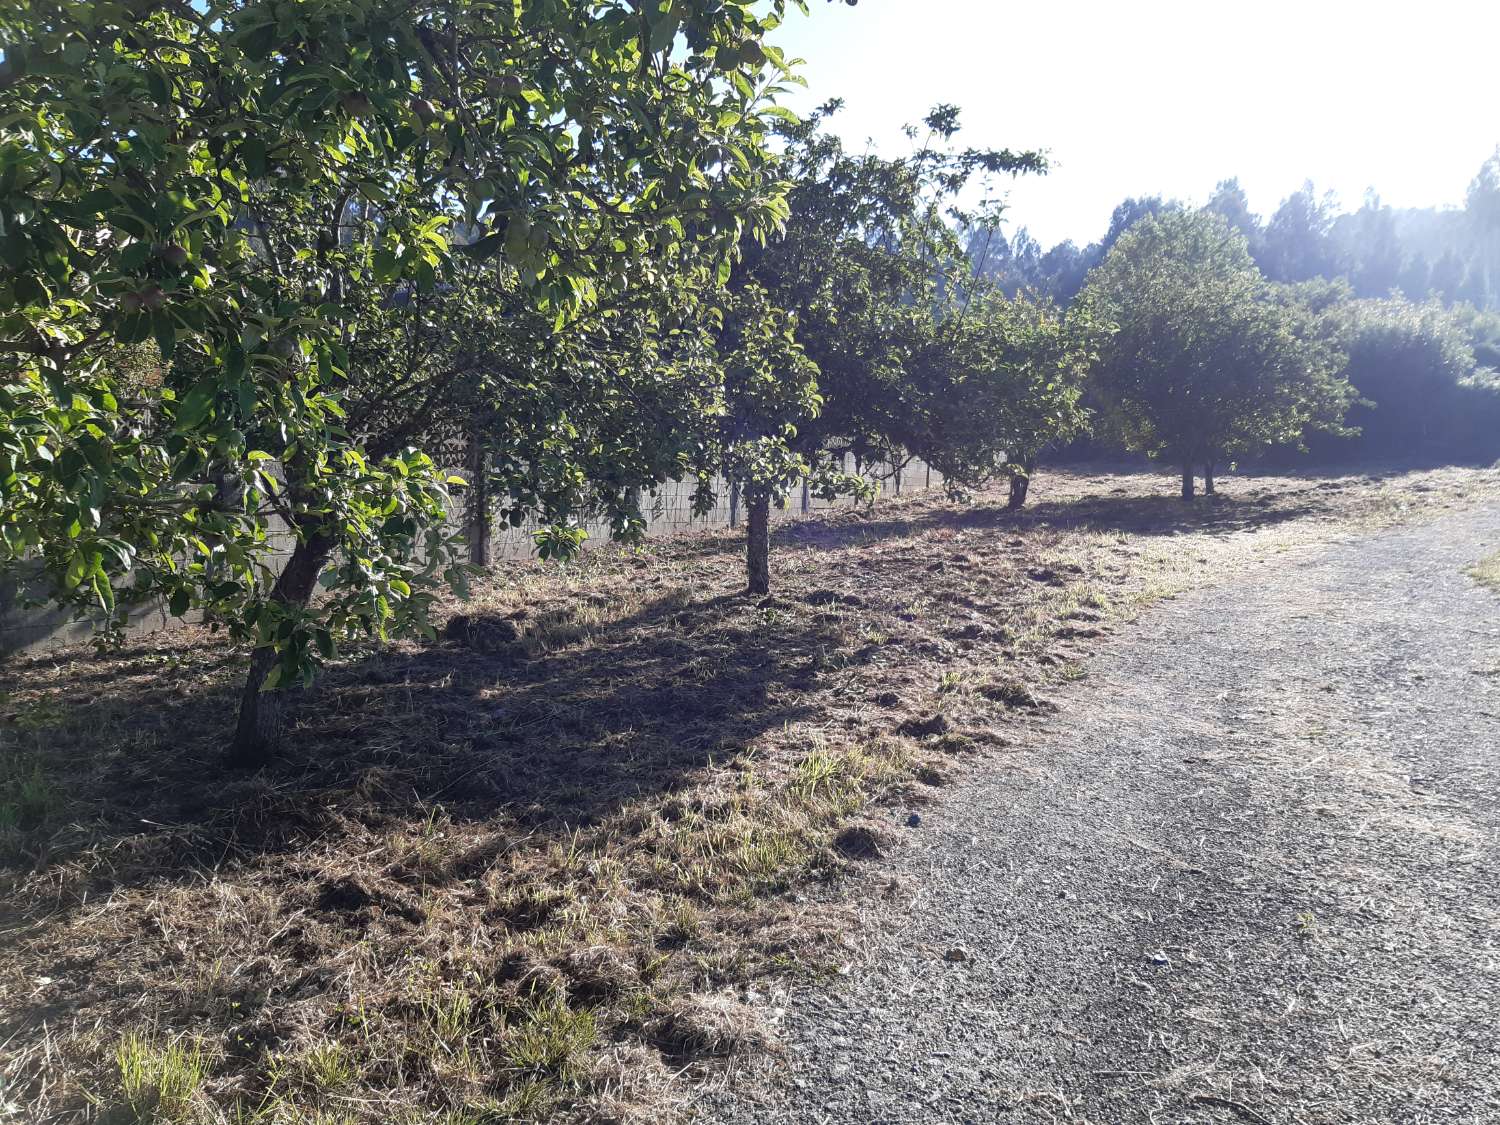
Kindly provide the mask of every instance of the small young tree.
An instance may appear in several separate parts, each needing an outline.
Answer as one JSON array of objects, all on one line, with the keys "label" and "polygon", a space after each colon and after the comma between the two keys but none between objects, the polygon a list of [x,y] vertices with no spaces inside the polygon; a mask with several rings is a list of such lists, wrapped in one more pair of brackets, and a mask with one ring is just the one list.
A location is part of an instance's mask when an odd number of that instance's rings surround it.
[{"label": "small young tree", "polygon": [[1076,438],[1087,423],[1081,400],[1085,375],[1094,356],[1096,333],[1083,311],[1065,319],[1052,304],[1024,294],[1011,299],[996,291],[945,317],[913,363],[914,381],[920,396],[914,412],[924,423],[917,450],[953,486],[973,489],[998,476],[1009,477],[1009,509],[1023,507],[1040,452],[1049,444]]},{"label": "small young tree", "polygon": [[706,321],[718,309],[714,262],[707,256],[682,252],[645,257],[629,275],[635,282],[558,328],[526,308],[502,311],[474,334],[489,343],[490,358],[458,413],[481,487],[471,494],[470,517],[476,525],[538,523],[537,546],[543,558],[566,557],[583,547],[585,520],[606,522],[614,539],[632,540],[645,532],[642,496],[666,480],[695,474],[705,428],[716,424],[722,398],[721,377]]},{"label": "small young tree", "polygon": [[781,505],[791,484],[815,471],[805,456],[794,450],[800,425],[816,418],[823,402],[817,390],[817,368],[795,339],[795,317],[772,305],[762,288],[750,283],[725,295],[717,319],[718,403],[709,413],[717,423],[707,435],[698,462],[700,484],[696,499],[701,510],[713,501],[711,486],[715,474],[739,489],[746,503],[747,589],[755,595],[770,592],[770,512],[773,504]]},{"label": "small young tree", "polygon": [[1194,467],[1204,466],[1210,492],[1215,463],[1275,444],[1299,443],[1309,427],[1336,428],[1355,394],[1340,374],[1343,358],[1311,308],[1268,284],[1252,262],[1245,239],[1218,215],[1179,211],[1143,221],[1124,235],[1092,276],[1080,300],[1093,317],[1116,328],[1103,342],[1093,378],[1108,423],[1129,448],[1168,459],[1182,469],[1182,498],[1194,497]]},{"label": "small young tree", "polygon": [[[822,124],[841,105],[835,100],[807,118],[780,127],[786,147],[779,168],[790,185],[785,231],[777,238],[747,237],[730,288],[758,287],[770,306],[793,314],[797,342],[816,366],[820,410],[800,421],[787,441],[824,492],[868,493],[868,483],[841,470],[851,452],[858,465],[901,463],[920,440],[924,429],[912,410],[911,361],[931,338],[934,321],[969,277],[970,264],[953,220],[968,221],[955,204],[967,184],[989,175],[1041,171],[1045,164],[1039,153],[961,148],[954,142],[959,130],[957,108],[939,105],[909,135],[918,148],[906,158],[885,158],[870,153],[852,154]],[[750,529],[759,536],[760,524],[752,520]]]}]

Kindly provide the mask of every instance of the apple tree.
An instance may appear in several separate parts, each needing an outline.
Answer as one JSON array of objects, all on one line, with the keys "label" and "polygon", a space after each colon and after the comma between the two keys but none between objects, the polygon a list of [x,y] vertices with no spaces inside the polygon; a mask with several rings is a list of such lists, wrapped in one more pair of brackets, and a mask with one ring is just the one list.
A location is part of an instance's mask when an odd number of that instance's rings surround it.
[{"label": "apple tree", "polygon": [[[164,597],[175,614],[206,608],[253,649],[232,757],[262,761],[281,731],[283,693],[354,636],[420,628],[439,584],[462,578],[447,475],[435,454],[443,432],[507,416],[517,403],[555,440],[552,480],[578,475],[556,406],[598,393],[596,378],[544,387],[496,374],[517,348],[534,357],[544,340],[670,266],[680,250],[722,272],[746,230],[771,227],[785,215],[766,165],[767,89],[786,69],[765,36],[784,6],[737,0],[551,0],[497,5],[469,0],[331,0],[315,5],[272,0],[96,0],[6,7],[0,17],[0,422],[0,568],[26,572],[55,601],[117,622],[130,604]],[[507,308],[527,310],[501,336],[485,337]]]},{"label": "apple tree", "polygon": [[1341,430],[1340,420],[1356,396],[1343,375],[1344,359],[1323,317],[1288,290],[1265,281],[1252,260],[1245,238],[1218,215],[1178,211],[1143,220],[1128,230],[1092,274],[1080,300],[1083,309],[1116,329],[1103,341],[1093,374],[1104,420],[1129,448],[1164,458],[1182,469],[1182,498],[1193,499],[1195,467],[1204,466],[1210,492],[1214,463],[1276,445],[1297,444],[1310,428]]},{"label": "apple tree", "polygon": [[1051,444],[1069,441],[1084,431],[1088,420],[1081,402],[1085,378],[1094,356],[1099,333],[1082,309],[1066,317],[1048,301],[1021,293],[1012,299],[997,290],[980,295],[939,322],[913,363],[913,381],[920,395],[916,416],[924,423],[915,448],[952,486],[973,489],[997,477],[1009,478],[1009,508],[1023,507],[1040,452]]}]

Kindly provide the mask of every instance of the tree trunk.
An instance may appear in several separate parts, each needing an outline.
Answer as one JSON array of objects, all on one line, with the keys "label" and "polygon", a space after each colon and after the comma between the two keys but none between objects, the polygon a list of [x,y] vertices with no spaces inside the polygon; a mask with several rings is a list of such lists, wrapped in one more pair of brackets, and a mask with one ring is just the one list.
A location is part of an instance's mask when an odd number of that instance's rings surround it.
[{"label": "tree trunk", "polygon": [[[221,512],[235,511],[243,502],[245,481],[240,473],[221,469],[212,473],[210,477],[215,492],[213,504],[216,511]],[[226,623],[222,615],[211,607],[202,610],[201,621],[215,631]],[[216,580],[218,568],[222,566],[222,561],[211,558],[206,564],[205,578],[211,581]]]},{"label": "tree trunk", "polygon": [[1212,496],[1216,495],[1214,478],[1215,467],[1214,462],[1210,461],[1205,463],[1204,468],[1204,485],[1203,492],[1205,496]]},{"label": "tree trunk", "polygon": [[1195,481],[1192,463],[1185,463],[1182,467],[1182,474],[1181,497],[1184,501],[1190,501],[1194,499],[1195,491]]},{"label": "tree trunk", "polygon": [[[275,647],[265,646],[254,650],[242,695],[235,735],[227,757],[227,764],[233,767],[253,767],[265,764],[275,752],[283,734],[288,684],[263,691],[263,686],[278,657]],[[309,603],[318,576],[331,550],[331,540],[321,535],[314,535],[298,543],[273,587],[270,602],[284,607],[301,608]]]},{"label": "tree trunk", "polygon": [[469,444],[468,465],[470,491],[468,496],[467,525],[467,534],[469,542],[469,561],[474,566],[487,569],[491,564],[491,526],[487,471],[488,456],[477,436],[471,436]]},{"label": "tree trunk", "polygon": [[1020,471],[1011,473],[1009,481],[1009,495],[1007,505],[1007,510],[1020,510],[1024,505],[1027,498],[1031,476],[1035,469],[1035,458],[1027,458],[1020,462]]},{"label": "tree trunk", "polygon": [[770,496],[768,491],[757,489],[746,492],[747,512],[747,561],[748,589],[750,593],[763,595],[770,593],[769,555],[770,545],[769,522],[769,510]]}]

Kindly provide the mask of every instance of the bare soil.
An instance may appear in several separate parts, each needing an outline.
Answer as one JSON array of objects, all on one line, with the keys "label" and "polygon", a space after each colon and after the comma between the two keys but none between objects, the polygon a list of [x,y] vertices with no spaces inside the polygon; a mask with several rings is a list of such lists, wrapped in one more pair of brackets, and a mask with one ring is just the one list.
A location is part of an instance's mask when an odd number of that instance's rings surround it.
[{"label": "bare soil", "polygon": [[1107,638],[1156,602],[1393,522],[1430,519],[1500,497],[1500,473],[1451,470],[1335,478],[1230,478],[1218,500],[1182,505],[1159,476],[1073,473],[1042,476],[1027,512],[1003,513],[998,494],[958,507],[931,496],[784,525],[777,533],[772,599],[743,595],[739,541],[722,532],[593,553],[574,567],[507,566],[444,625],[440,641],[350,650],[304,700],[284,759],[260,774],[225,774],[219,765],[245,655],[206,630],[188,630],[103,653],[84,648],[13,661],[0,677],[0,1109],[39,1122],[631,1120],[689,1109],[744,1061],[778,1051],[777,990],[839,981],[865,948],[857,922],[867,875],[898,904],[906,892],[889,874],[937,795],[1011,759],[1037,732],[1066,721]]}]

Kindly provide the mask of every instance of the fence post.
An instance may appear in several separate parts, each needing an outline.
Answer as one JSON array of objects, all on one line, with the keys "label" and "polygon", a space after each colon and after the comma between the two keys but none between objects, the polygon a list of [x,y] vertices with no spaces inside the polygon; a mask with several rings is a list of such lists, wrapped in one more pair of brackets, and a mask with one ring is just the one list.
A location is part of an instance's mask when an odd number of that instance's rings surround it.
[{"label": "fence post", "polygon": [[729,526],[732,528],[737,527],[739,502],[740,497],[739,490],[739,484],[736,482],[730,485],[729,500]]},{"label": "fence post", "polygon": [[810,492],[808,479],[804,478],[801,485],[801,511],[805,516],[810,510]]}]

